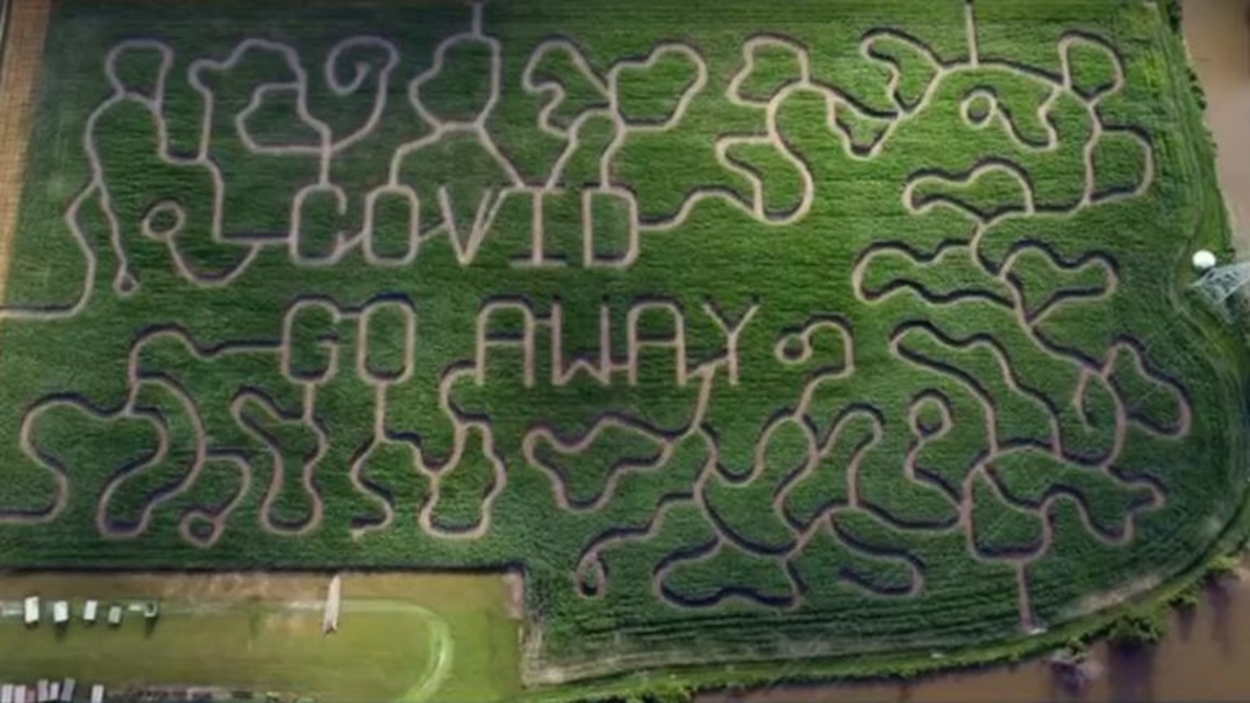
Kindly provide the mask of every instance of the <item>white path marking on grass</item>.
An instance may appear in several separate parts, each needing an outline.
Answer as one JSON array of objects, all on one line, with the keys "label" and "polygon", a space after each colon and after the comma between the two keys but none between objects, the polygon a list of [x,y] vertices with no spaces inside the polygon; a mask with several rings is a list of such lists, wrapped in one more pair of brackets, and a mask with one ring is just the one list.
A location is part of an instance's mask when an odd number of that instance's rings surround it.
[{"label": "white path marking on grass", "polygon": [[969,65],[975,67],[980,65],[980,55],[977,25],[975,15],[975,4],[974,0],[965,0],[965,5],[964,9],[967,41],[968,41],[968,61]]},{"label": "white path marking on grass", "polygon": [[[424,703],[432,699],[446,681],[453,667],[455,646],[451,628],[446,619],[434,611],[418,605],[394,601],[375,601],[358,600],[344,602],[343,613],[404,613],[420,615],[425,620],[428,630],[428,647],[430,655],[427,665],[411,687],[406,690],[398,700],[402,703]],[[350,627],[350,620],[346,626]]]},{"label": "white path marking on grass", "polygon": [[[455,643],[450,624],[443,616],[431,609],[411,603],[387,600],[344,600],[341,607],[341,615],[353,613],[384,614],[406,614],[419,616],[426,627],[427,637],[428,660],[411,685],[396,699],[396,703],[424,703],[431,700],[447,681],[454,664]],[[236,602],[218,601],[189,604],[170,603],[162,606],[162,611],[167,615],[201,617],[224,614],[249,606]],[[325,601],[290,601],[279,606],[279,610],[296,613],[314,613],[324,610]],[[407,672],[386,672],[401,678]],[[342,627],[352,627],[348,617]]]}]

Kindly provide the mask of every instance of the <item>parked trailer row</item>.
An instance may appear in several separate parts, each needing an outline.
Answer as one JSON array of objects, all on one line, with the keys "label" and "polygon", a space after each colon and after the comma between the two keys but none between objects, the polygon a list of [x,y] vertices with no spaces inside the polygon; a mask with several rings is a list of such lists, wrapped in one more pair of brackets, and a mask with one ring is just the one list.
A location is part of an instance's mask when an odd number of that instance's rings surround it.
[{"label": "parked trailer row", "polygon": [[[38,680],[34,686],[6,683],[0,684],[0,703],[74,703],[77,690],[76,679],[66,678],[60,681]],[[105,687],[97,684],[90,687],[88,703],[103,703],[105,696]]]},{"label": "parked trailer row", "polygon": [[[110,626],[120,626],[126,609],[136,613],[141,613],[146,620],[155,620],[159,614],[159,604],[155,601],[144,601],[125,604],[115,603],[108,606],[105,616]],[[23,600],[21,613],[27,626],[35,626],[39,624],[43,611],[39,596],[29,596]],[[54,625],[63,626],[68,624],[71,616],[71,607],[68,600],[56,600],[52,606],[52,614]],[[81,613],[83,621],[88,624],[95,624],[101,613],[100,601],[96,600],[86,600],[83,605]],[[4,608],[3,614],[10,615],[10,609]]]}]

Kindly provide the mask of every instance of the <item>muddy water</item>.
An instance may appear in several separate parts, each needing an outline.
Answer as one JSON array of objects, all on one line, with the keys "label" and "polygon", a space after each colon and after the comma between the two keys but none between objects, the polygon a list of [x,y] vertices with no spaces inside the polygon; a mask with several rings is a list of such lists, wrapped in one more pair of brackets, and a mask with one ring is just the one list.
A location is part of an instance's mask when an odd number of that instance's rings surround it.
[{"label": "muddy water", "polygon": [[[778,688],[737,695],[701,696],[700,703],[857,703],[862,701],[909,703],[1035,703],[1041,701],[1122,702],[1145,703],[1169,701],[1250,701],[1250,579],[1211,589],[1196,610],[1174,616],[1166,640],[1153,650],[1132,655],[1117,653],[1102,645],[1090,653],[1102,673],[1080,692],[1065,688],[1047,661],[919,680],[911,683]],[[1218,176],[1234,222],[1234,243],[1242,258],[1250,258],[1250,111],[1250,0],[1184,0],[1185,32],[1193,64],[1208,96],[1208,120],[1221,156],[1217,158]]]},{"label": "muddy water", "polygon": [[1173,617],[1166,640],[1155,649],[1135,654],[1118,653],[1102,645],[1092,648],[1090,656],[1100,674],[1080,692],[1065,687],[1045,660],[1008,667],[934,677],[906,684],[877,684],[799,687],[780,687],[745,694],[702,696],[699,703],[1035,703],[1043,701],[1069,701],[1085,703],[1146,703],[1170,701],[1250,701],[1250,579],[1210,589],[1199,607]]},{"label": "muddy water", "polygon": [[1207,94],[1207,119],[1218,146],[1217,167],[1220,183],[1233,218],[1234,242],[1243,257],[1250,253],[1250,159],[1245,158],[1250,145],[1250,0],[1184,0],[1184,29],[1192,63]]}]

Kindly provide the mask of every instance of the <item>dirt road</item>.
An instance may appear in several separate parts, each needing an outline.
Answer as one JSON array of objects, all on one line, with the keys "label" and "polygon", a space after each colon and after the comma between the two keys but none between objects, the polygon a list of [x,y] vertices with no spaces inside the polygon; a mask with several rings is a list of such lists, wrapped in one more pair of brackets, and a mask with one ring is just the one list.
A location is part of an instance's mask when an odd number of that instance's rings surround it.
[{"label": "dirt road", "polygon": [[1250,254],[1250,0],[1184,0],[1184,31],[1194,67],[1205,90],[1208,99],[1207,118],[1217,145],[1217,165],[1220,185],[1233,218],[1234,244],[1242,258]]},{"label": "dirt road", "polygon": [[0,57],[0,302],[4,299],[5,286],[15,233],[18,207],[24,175],[27,137],[30,128],[51,0],[10,0],[8,8],[8,24],[3,53]]}]

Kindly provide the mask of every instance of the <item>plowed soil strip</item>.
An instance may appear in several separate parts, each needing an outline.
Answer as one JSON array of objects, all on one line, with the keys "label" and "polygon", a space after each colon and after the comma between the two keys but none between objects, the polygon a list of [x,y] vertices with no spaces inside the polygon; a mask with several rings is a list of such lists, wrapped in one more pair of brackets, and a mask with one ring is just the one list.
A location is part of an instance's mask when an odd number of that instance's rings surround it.
[{"label": "plowed soil strip", "polygon": [[4,299],[11,254],[16,233],[17,217],[24,177],[27,140],[32,121],[42,57],[42,52],[52,0],[10,0],[0,65],[0,302]]}]

